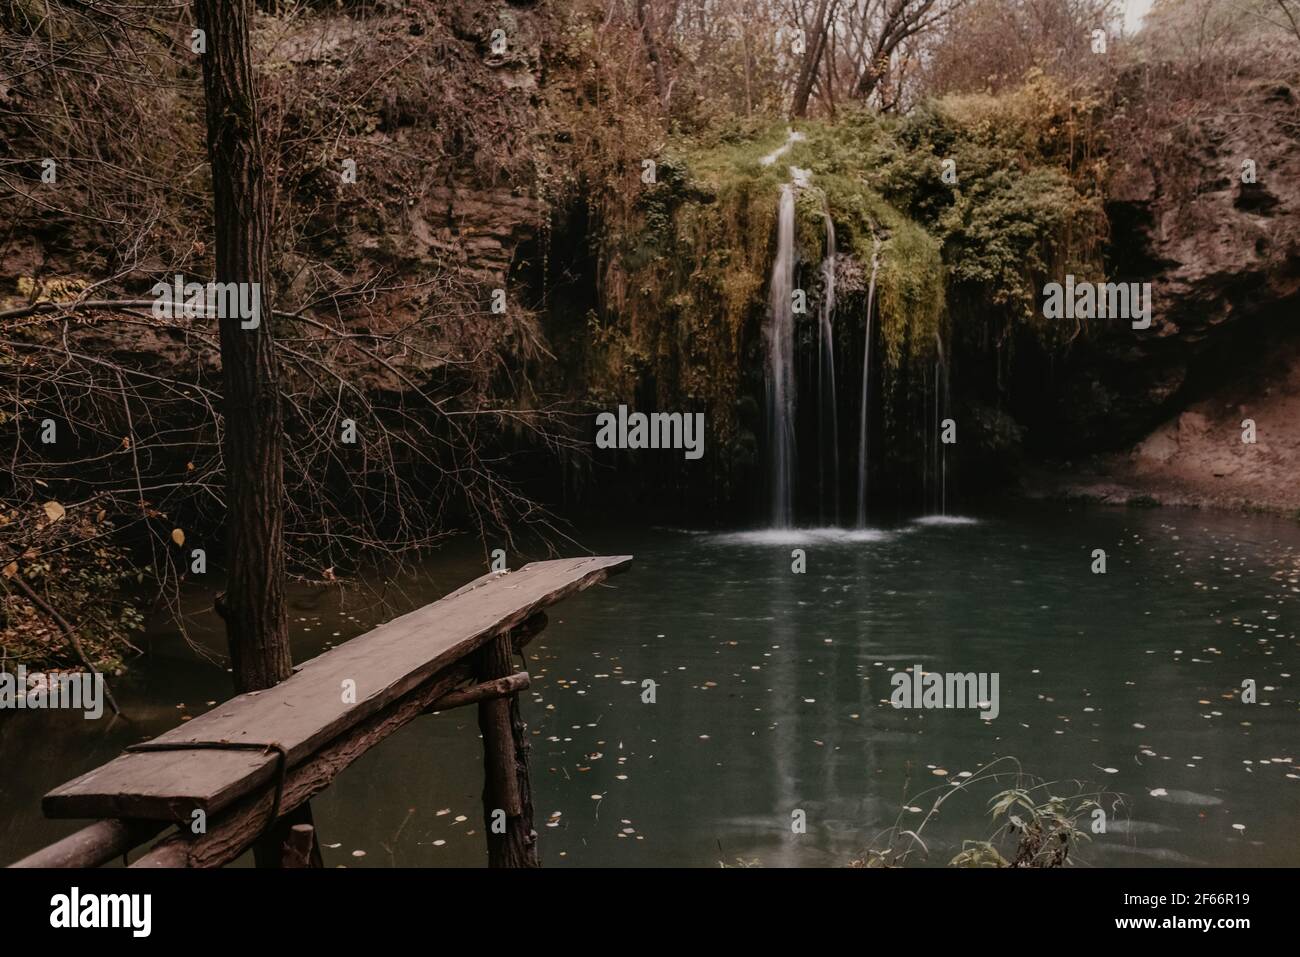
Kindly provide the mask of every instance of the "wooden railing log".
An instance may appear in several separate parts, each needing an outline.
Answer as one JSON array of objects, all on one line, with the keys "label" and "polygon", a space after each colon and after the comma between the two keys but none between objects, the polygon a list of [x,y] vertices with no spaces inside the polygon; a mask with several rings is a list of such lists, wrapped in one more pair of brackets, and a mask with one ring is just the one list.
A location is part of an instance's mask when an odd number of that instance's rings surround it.
[{"label": "wooden railing log", "polygon": [[163,822],[106,819],[94,823],[10,865],[15,868],[84,868],[97,867],[120,856],[157,835],[169,825]]},{"label": "wooden railing log", "polygon": [[436,713],[481,702],[487,700],[504,698],[530,687],[530,676],[528,672],[521,671],[500,679],[476,684],[452,691],[429,706],[427,713]]}]

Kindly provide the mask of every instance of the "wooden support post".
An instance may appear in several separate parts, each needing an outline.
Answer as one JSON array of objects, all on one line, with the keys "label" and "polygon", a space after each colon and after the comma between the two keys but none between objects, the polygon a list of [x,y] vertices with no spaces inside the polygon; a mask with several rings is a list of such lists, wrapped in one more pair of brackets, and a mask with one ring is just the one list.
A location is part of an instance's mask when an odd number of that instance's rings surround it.
[{"label": "wooden support post", "polygon": [[321,865],[312,863],[313,856],[319,857],[319,847],[315,837],[314,827],[310,824],[293,824],[288,830],[287,839],[282,851],[282,864],[284,868],[300,869]]},{"label": "wooden support post", "polygon": [[[519,868],[540,866],[536,842],[528,767],[528,753],[531,748],[515,694],[502,698],[493,698],[479,702],[479,725],[483,736],[485,777],[483,798],[490,867]],[[512,660],[513,644],[510,635],[502,635],[483,646],[477,653],[477,669],[479,682],[489,682],[512,675],[514,671]]]},{"label": "wooden support post", "polygon": [[[283,815],[269,831],[268,838],[280,840],[280,867],[324,868],[323,857],[316,836],[314,821],[310,804],[305,803]],[[301,863],[288,863],[291,850],[296,860],[301,851],[305,851]],[[299,843],[303,838],[304,833],[308,844],[305,849],[299,847]]]}]

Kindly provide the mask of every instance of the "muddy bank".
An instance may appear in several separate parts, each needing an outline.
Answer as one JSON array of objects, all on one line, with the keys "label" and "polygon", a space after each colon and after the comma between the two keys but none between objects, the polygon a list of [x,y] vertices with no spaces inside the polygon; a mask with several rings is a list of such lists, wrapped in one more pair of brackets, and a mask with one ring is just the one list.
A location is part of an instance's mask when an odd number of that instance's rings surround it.
[{"label": "muddy bank", "polygon": [[1300,514],[1300,343],[1271,342],[1263,346],[1259,357],[1242,365],[1216,388],[1161,423],[1144,438],[1122,451],[1049,464],[1025,473],[1020,488],[1031,497],[1081,499],[1111,504],[1167,505]]}]

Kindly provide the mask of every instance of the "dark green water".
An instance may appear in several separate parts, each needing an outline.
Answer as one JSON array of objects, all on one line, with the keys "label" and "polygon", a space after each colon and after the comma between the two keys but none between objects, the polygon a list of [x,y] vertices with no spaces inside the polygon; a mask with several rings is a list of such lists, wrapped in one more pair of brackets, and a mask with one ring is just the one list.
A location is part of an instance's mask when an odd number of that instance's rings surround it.
[{"label": "dark green water", "polygon": [[[1300,865],[1300,728],[1296,689],[1300,527],[1293,521],[1173,510],[1116,510],[1034,505],[960,524],[908,524],[867,534],[805,533],[726,535],[664,529],[591,529],[576,536],[595,553],[635,553],[633,570],[552,609],[550,628],[528,648],[534,687],[522,699],[533,736],[533,783],[543,859],[548,866],[575,865],[840,865],[860,855],[890,825],[917,828],[936,797],[1008,755],[1062,796],[1104,790],[1109,827],[1082,848],[1082,860],[1093,865]],[[480,747],[473,708],[421,719],[363,757],[313,803],[329,866],[476,865],[484,863]],[[42,820],[38,800],[46,790],[229,696],[229,675],[200,657],[169,627],[149,635],[149,655],[114,687],[133,725],[41,712],[12,713],[0,724],[0,860],[9,861],[71,831],[69,824]],[[1000,715],[987,723],[972,710],[910,711],[890,707],[890,671],[917,664],[930,671],[998,672]],[[301,589],[294,594],[295,659],[302,660],[391,616],[358,595]],[[988,798],[1013,780],[973,784],[947,801],[922,829],[930,864],[944,864],[968,840],[989,836]],[[452,546],[392,599],[402,611],[439,596],[484,570],[478,547]],[[202,646],[222,646],[207,596],[195,594],[191,637]],[[1258,686],[1258,704],[1241,702],[1241,683],[1250,677]],[[1090,573],[1095,547],[1108,552],[1107,574]],[[794,547],[806,550],[807,573],[790,571]],[[794,810],[807,814],[807,834],[791,833]],[[656,681],[655,704],[642,703],[643,680]]]}]

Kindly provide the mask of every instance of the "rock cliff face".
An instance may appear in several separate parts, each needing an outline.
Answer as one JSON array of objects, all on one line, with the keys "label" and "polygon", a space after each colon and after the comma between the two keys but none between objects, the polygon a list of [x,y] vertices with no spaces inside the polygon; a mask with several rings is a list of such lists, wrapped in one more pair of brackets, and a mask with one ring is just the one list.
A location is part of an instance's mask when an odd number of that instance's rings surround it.
[{"label": "rock cliff face", "polygon": [[[292,305],[364,283],[390,285],[395,273],[408,285],[451,270],[461,286],[504,286],[521,246],[538,236],[544,208],[537,200],[535,151],[540,104],[537,91],[550,25],[549,14],[532,3],[468,0],[449,7],[427,0],[410,0],[281,19],[259,17],[253,31],[268,165],[277,173],[278,301]],[[11,113],[0,147],[0,158],[22,164],[67,151],[123,157],[121,181],[69,158],[45,196],[34,178],[16,193],[0,185],[0,201],[14,210],[13,228],[0,238],[0,306],[21,304],[50,283],[87,285],[114,276],[102,293],[138,293],[172,270],[200,278],[211,271],[210,252],[201,240],[209,214],[203,164],[202,87],[195,62],[160,59],[159,74],[142,79],[150,111],[169,117],[169,153],[139,147],[140,131],[128,123],[75,131],[88,142],[62,145],[43,119],[53,88],[50,73],[36,65],[0,86],[0,101]],[[118,112],[137,93],[118,76],[82,81],[76,73],[59,74],[58,81],[87,96],[104,89],[94,109]],[[136,192],[118,199],[123,182]],[[351,182],[340,172],[352,163]]]},{"label": "rock cliff face", "polygon": [[[539,114],[538,79],[543,68],[549,17],[531,3],[472,0],[450,6],[416,0],[392,6],[390,13],[356,22],[345,16],[307,20],[265,31],[259,42],[267,70],[298,103],[289,107],[289,115],[308,128],[320,125],[316,115],[344,104],[355,114],[329,162],[313,169],[313,157],[293,154],[287,172],[294,202],[318,224],[321,250],[345,254],[349,281],[365,280],[387,269],[408,282],[432,271],[453,272],[457,283],[495,288],[506,285],[520,247],[535,239],[543,224],[543,206],[536,198],[536,145]],[[335,167],[343,158],[356,162],[356,183],[340,187]],[[402,311],[401,301],[386,304]]]},{"label": "rock cliff face", "polygon": [[[1242,81],[1232,93],[1232,106],[1183,116],[1160,150],[1120,151],[1109,189],[1112,279],[1152,283],[1153,317],[1150,330],[1130,330],[1125,323],[1104,332],[1092,350],[1074,362],[1061,412],[1079,439],[1072,456],[1100,449],[1109,452],[1063,483],[1067,490],[1116,502],[1141,497],[1177,504],[1261,505],[1288,509],[1300,507],[1300,225],[1300,83]],[[1254,442],[1243,441],[1247,419],[1254,423]]]},{"label": "rock cliff face", "polygon": [[1083,442],[1113,449],[1133,441],[1182,408],[1213,393],[1241,362],[1263,356],[1270,342],[1300,335],[1300,85],[1242,82],[1229,107],[1180,118],[1178,128],[1158,134],[1164,141],[1142,151],[1119,148],[1106,206],[1111,223],[1110,279],[1152,284],[1153,318],[1149,330],[1133,330],[1123,321],[1103,330],[1095,353],[1080,357],[1094,372],[1076,368],[1072,392]]}]

